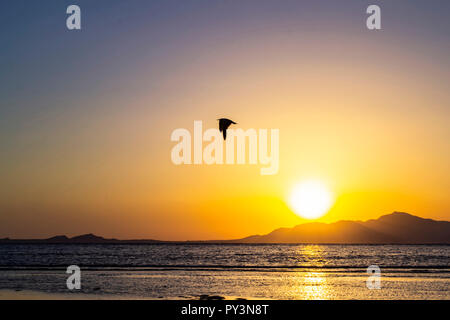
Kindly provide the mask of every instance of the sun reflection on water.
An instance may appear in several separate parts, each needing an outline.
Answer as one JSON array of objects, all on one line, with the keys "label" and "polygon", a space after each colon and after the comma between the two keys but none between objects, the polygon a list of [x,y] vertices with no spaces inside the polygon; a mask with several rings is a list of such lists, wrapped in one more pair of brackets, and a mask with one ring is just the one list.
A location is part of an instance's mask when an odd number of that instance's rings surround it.
[{"label": "sun reflection on water", "polygon": [[297,299],[308,300],[313,300],[315,299],[320,300],[325,299],[329,299],[330,295],[330,288],[327,283],[327,279],[323,272],[299,272],[297,278],[297,285],[295,291]]},{"label": "sun reflection on water", "polygon": [[[327,282],[326,272],[322,271],[304,270],[297,272],[296,278],[295,293],[297,299],[311,300],[314,299],[322,300],[321,299],[330,299],[331,288]],[[299,259],[307,263],[308,265],[319,266],[325,265],[325,261],[323,260],[322,249],[319,245],[308,245],[306,246],[301,246],[299,250]]]},{"label": "sun reflection on water", "polygon": [[323,258],[323,249],[321,246],[317,245],[306,245],[299,247],[297,255],[298,255],[298,260],[305,265],[310,266],[322,266],[326,263],[325,262]]}]

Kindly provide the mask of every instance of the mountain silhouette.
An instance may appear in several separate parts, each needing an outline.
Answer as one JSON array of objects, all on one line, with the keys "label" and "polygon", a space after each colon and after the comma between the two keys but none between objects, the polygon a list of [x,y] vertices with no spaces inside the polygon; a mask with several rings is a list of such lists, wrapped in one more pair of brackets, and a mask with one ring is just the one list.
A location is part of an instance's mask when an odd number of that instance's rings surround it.
[{"label": "mountain silhouette", "polygon": [[394,213],[382,216],[376,220],[360,221],[341,221],[329,224],[323,223],[310,223],[302,224],[292,228],[282,228],[275,230],[268,234],[264,235],[256,235],[241,239],[234,240],[234,242],[245,243],[325,243],[374,244],[388,243],[409,244],[413,243],[422,244],[441,243],[450,244],[450,222],[444,221],[437,221],[430,219],[425,219],[405,213],[399,212]]},{"label": "mountain silhouette", "polygon": [[422,218],[401,212],[395,212],[391,214],[384,215],[379,218],[366,221],[340,221],[333,223],[307,223],[298,225],[292,228],[279,228],[265,235],[255,235],[240,239],[228,240],[193,241],[163,241],[150,239],[130,240],[107,239],[90,233],[70,238],[66,236],[61,235],[45,239],[14,239],[6,238],[0,239],[0,244],[11,243],[27,243],[60,244],[72,243],[79,244],[142,244],[165,243],[288,243],[343,244],[450,244],[450,222]]},{"label": "mountain silhouette", "polygon": [[14,239],[6,238],[0,239],[0,244],[5,243],[27,243],[60,244],[125,244],[144,243],[142,244],[163,242],[161,241],[151,239],[137,240],[129,240],[107,239],[90,233],[86,234],[77,236],[70,238],[64,235],[56,236],[50,238],[44,239]]},{"label": "mountain silhouette", "polygon": [[97,236],[91,233],[89,234],[87,234],[74,237],[70,239],[70,242],[75,243],[100,243],[105,242],[118,241],[115,239],[106,239],[102,237]]}]

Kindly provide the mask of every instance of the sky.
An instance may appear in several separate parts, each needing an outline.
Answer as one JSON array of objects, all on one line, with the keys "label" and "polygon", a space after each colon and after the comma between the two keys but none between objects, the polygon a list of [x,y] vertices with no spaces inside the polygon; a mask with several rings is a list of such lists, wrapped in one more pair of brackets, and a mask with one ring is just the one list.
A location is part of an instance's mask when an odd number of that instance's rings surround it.
[{"label": "sky", "polygon": [[[308,221],[295,214],[288,203],[290,191],[296,184],[309,179],[321,180],[334,195],[335,201],[329,212],[315,221],[368,220],[397,210],[428,218],[450,221],[450,94],[448,87],[450,76],[450,1],[336,1],[252,0],[246,1],[154,0],[38,1],[5,0],[0,6],[0,237],[41,238],[58,234],[75,235],[89,233],[124,239],[147,238],[170,240],[227,239],[267,233],[278,227],[291,227]],[[173,165],[170,156],[175,143],[169,139],[174,129],[183,128],[193,131],[194,120],[202,120],[204,128],[216,128],[218,117],[228,117],[238,122],[240,128],[274,128],[280,131],[280,166],[277,175],[263,176],[256,165]],[[82,30],[70,31],[66,28],[66,7],[72,4],[81,6]],[[382,30],[371,31],[366,28],[366,8],[371,4],[380,4]]]}]

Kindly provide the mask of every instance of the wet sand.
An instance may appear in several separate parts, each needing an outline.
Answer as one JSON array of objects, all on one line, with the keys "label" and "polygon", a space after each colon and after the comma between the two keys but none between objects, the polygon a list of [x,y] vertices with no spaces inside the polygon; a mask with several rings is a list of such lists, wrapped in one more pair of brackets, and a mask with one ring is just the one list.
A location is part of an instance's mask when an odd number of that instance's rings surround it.
[{"label": "wet sand", "polygon": [[121,296],[115,295],[100,295],[80,293],[70,293],[65,294],[61,293],[51,293],[28,290],[0,290],[0,300],[255,300],[260,298],[249,297],[243,298],[244,297],[227,296],[211,295],[189,296],[150,298],[134,296],[129,296],[125,295]]},{"label": "wet sand", "polygon": [[0,290],[0,299],[64,300],[69,299],[110,299],[173,300],[232,300],[241,299],[252,300],[256,299],[309,300],[341,300],[365,299],[373,300],[382,299],[393,300],[426,299],[449,300],[450,296],[448,289],[450,282],[450,273],[446,270],[409,271],[399,270],[383,273],[381,280],[381,288],[377,290],[369,290],[366,286],[367,275],[362,272],[333,272],[325,270],[310,272],[234,272],[228,271],[216,272],[199,271],[195,272],[183,271],[131,271],[84,272],[82,280],[82,290],[71,292],[60,284],[65,284],[65,275],[52,272],[4,271],[1,277],[26,280],[20,282],[27,290],[18,291],[13,288]]}]

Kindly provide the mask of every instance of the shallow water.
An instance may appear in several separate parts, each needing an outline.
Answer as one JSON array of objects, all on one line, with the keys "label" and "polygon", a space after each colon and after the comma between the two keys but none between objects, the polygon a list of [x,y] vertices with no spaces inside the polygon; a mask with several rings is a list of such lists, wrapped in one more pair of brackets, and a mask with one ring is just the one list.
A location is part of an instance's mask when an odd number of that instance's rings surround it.
[{"label": "shallow water", "polygon": [[[202,295],[213,295],[249,298],[282,299],[449,299],[450,277],[450,246],[360,245],[188,245],[0,245],[0,289],[21,290],[35,290],[54,293],[89,294],[104,297],[170,299],[197,299]],[[68,265],[79,265],[82,271],[81,279],[82,289],[71,293],[66,286],[67,275],[65,270]],[[369,276],[366,269],[369,265],[378,265],[381,269],[381,289],[369,290],[365,284]]]}]

